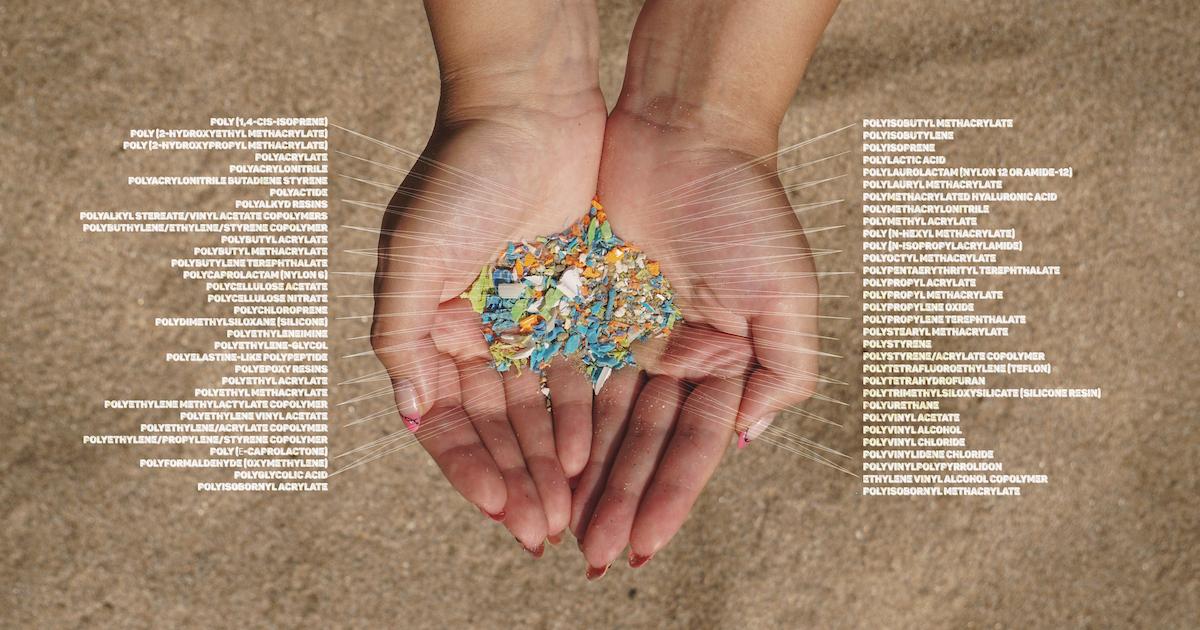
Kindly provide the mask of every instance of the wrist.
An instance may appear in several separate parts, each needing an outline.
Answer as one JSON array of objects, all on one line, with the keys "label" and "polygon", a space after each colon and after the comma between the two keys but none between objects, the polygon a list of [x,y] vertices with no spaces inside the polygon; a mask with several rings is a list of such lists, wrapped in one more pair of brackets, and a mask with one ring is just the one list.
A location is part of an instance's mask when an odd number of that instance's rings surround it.
[{"label": "wrist", "polygon": [[442,91],[438,118],[447,122],[485,117],[532,114],[553,118],[574,118],[606,111],[599,87],[599,46],[595,10],[591,0],[566,0],[556,3],[506,3],[484,0],[462,3],[445,0],[425,0],[439,64]]},{"label": "wrist", "polygon": [[664,129],[690,131],[700,130],[728,144],[758,148],[773,143],[822,31],[836,5],[836,0],[699,3],[683,0],[648,0],[639,16],[629,48],[624,88],[617,109]]},{"label": "wrist", "polygon": [[666,90],[646,90],[642,88],[626,86],[613,111],[608,124],[657,133],[669,137],[668,145],[678,149],[695,150],[732,151],[750,156],[766,155],[777,149],[780,118],[770,114],[749,109],[717,99],[698,98],[696,94],[683,94]]},{"label": "wrist", "polygon": [[703,138],[715,145],[752,151],[758,149],[773,150],[783,118],[790,103],[790,98],[774,97],[765,89],[754,89],[742,83],[746,79],[735,72],[715,72],[711,67],[723,64],[718,57],[699,62],[694,51],[668,41],[657,41],[632,43],[624,84],[613,114],[636,119],[653,128],[699,139]]},{"label": "wrist", "polygon": [[535,122],[552,125],[585,123],[598,119],[602,121],[607,113],[603,97],[598,84],[577,73],[565,73],[557,69],[536,68],[521,70],[479,68],[466,75],[443,76],[437,116],[438,125],[453,126],[479,121],[502,122]]}]

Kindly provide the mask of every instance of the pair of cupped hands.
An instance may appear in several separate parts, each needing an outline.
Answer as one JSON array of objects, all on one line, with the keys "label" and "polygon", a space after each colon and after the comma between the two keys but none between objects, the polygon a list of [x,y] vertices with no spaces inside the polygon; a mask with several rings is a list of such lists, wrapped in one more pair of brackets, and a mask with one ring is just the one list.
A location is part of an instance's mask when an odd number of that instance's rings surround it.
[{"label": "pair of cupped hands", "polygon": [[[639,567],[670,543],[732,442],[769,442],[776,413],[810,396],[816,381],[816,278],[804,233],[778,177],[774,158],[755,159],[775,151],[778,126],[762,125],[760,132],[704,105],[637,93],[628,85],[610,115],[595,81],[559,82],[513,77],[506,73],[466,88],[444,80],[438,119],[428,145],[395,194],[382,220],[371,343],[390,376],[398,412],[453,486],[468,501],[500,523],[536,558],[570,528],[584,556],[589,579],[596,579],[627,552],[630,565]],[[546,371],[552,404],[548,411],[536,375],[531,370],[496,372],[476,314],[461,294],[508,243],[556,233],[584,216],[594,195],[602,202],[615,233],[660,262],[686,320],[666,338],[643,343],[634,349],[638,365],[615,371],[597,395],[581,369],[559,356]]]}]

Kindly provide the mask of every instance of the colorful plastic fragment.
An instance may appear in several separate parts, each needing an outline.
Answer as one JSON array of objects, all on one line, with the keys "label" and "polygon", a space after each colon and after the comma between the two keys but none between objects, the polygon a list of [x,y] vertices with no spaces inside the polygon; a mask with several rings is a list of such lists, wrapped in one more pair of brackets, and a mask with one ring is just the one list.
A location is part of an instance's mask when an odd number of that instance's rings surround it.
[{"label": "colorful plastic fragment", "polygon": [[600,203],[594,200],[587,214],[578,223],[556,235],[518,243],[509,243],[494,265],[484,266],[474,284],[462,295],[481,316],[483,333],[496,369],[501,372],[530,366],[539,375],[555,356],[577,357],[582,370],[588,375],[597,394],[614,370],[635,363],[629,347],[637,340],[666,336],[682,317],[673,302],[673,292],[658,263],[647,259],[643,252],[615,235]]}]

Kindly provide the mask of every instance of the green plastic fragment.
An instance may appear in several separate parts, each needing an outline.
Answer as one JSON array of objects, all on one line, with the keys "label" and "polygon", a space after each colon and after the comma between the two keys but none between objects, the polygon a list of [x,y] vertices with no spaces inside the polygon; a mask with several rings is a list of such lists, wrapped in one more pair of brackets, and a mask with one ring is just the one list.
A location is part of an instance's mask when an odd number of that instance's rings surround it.
[{"label": "green plastic fragment", "polygon": [[606,241],[611,239],[613,235],[612,230],[610,225],[607,221],[602,223],[600,227],[601,237]]},{"label": "green plastic fragment", "polygon": [[480,274],[467,292],[460,296],[469,300],[475,313],[482,313],[486,303],[486,295],[493,287],[491,272],[490,266],[484,266],[481,270]]},{"label": "green plastic fragment", "polygon": [[553,309],[561,299],[563,295],[562,291],[556,286],[548,291],[545,296],[540,312],[540,314],[543,318],[548,319]]},{"label": "green plastic fragment", "polygon": [[589,244],[595,242],[595,235],[597,228],[598,221],[594,218],[591,218],[588,226],[586,239]]},{"label": "green plastic fragment", "polygon": [[511,317],[514,322],[519,321],[521,317],[523,317],[529,305],[529,301],[527,297],[522,297],[515,302],[512,307],[510,313]]}]

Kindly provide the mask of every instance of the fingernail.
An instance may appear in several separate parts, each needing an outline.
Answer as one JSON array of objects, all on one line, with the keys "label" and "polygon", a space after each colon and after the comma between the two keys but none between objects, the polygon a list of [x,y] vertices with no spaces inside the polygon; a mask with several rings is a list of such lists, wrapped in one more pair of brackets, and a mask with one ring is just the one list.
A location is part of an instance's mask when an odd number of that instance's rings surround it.
[{"label": "fingernail", "polygon": [[527,552],[535,558],[540,558],[543,556],[545,548],[545,542],[539,543],[536,547],[532,548],[526,547],[522,544],[522,546],[525,550]]},{"label": "fingernail", "polygon": [[774,415],[769,415],[758,418],[746,431],[739,433],[738,448],[740,449],[744,448],[752,441],[758,438],[765,430],[769,426],[773,419]]},{"label": "fingernail", "polygon": [[653,554],[647,555],[641,555],[631,552],[629,558],[629,566],[636,569],[646,564],[653,556]]},{"label": "fingernail", "polygon": [[559,545],[562,541],[562,534],[560,532],[559,534],[549,535],[547,539],[550,544],[555,545]]},{"label": "fingernail", "polygon": [[603,567],[595,567],[589,566],[586,573],[586,577],[588,581],[596,581],[603,577],[606,573],[609,567],[607,565]]},{"label": "fingernail", "polygon": [[504,520],[506,514],[504,509],[494,514],[486,511],[481,508],[478,508],[480,512],[484,514],[493,520],[499,522]]},{"label": "fingernail", "polygon": [[416,390],[408,380],[400,379],[394,385],[394,395],[398,410],[406,426],[410,431],[415,432],[419,429],[421,422],[420,408],[418,402]]},{"label": "fingernail", "polygon": [[746,440],[751,441],[756,440],[772,422],[774,417],[773,415],[769,415],[761,417],[750,426],[746,432]]}]

